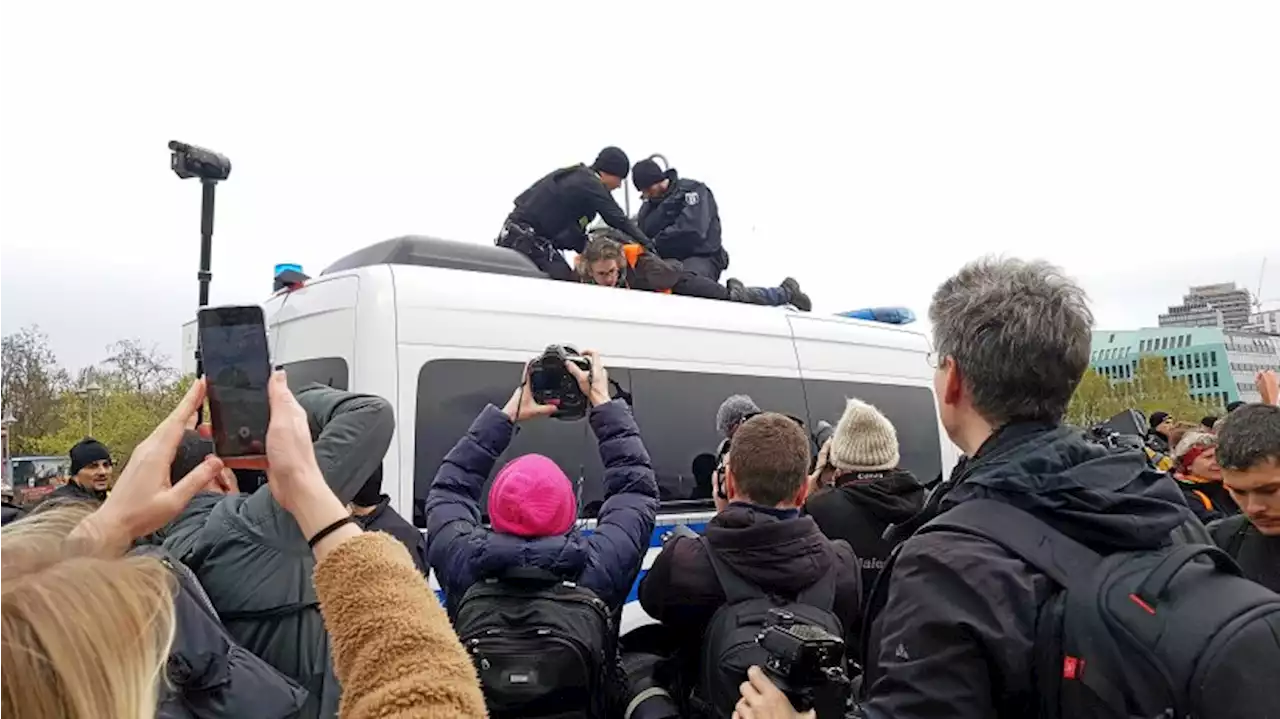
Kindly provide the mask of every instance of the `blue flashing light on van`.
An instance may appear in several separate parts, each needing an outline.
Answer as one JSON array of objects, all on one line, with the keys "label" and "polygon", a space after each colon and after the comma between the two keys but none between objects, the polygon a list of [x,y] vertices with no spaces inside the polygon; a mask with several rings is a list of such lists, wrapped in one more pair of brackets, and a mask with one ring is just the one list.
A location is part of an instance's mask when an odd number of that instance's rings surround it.
[{"label": "blue flashing light on van", "polygon": [[273,273],[273,292],[277,292],[283,289],[296,289],[304,284],[310,277],[303,273],[301,264],[291,263],[279,263],[274,266]]},{"label": "blue flashing light on van", "polygon": [[905,307],[879,307],[854,310],[842,313],[838,316],[897,325],[905,325],[915,322],[916,318],[915,313]]}]

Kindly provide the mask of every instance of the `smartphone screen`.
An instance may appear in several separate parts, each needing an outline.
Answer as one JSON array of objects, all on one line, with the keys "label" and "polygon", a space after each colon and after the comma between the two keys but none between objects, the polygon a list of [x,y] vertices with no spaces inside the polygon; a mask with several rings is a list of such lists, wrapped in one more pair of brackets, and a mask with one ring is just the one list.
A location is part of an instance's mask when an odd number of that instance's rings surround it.
[{"label": "smartphone screen", "polygon": [[265,456],[267,427],[270,419],[267,390],[271,370],[262,310],[256,306],[208,308],[200,310],[198,321],[200,350],[206,382],[216,455],[223,458]]}]

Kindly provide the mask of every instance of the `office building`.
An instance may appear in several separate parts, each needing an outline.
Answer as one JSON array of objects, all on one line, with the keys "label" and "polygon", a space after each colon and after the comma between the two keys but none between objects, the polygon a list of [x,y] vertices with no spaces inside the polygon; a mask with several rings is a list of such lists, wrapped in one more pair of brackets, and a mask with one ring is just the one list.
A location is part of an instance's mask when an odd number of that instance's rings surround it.
[{"label": "office building", "polygon": [[1239,288],[1233,283],[1216,284],[1192,287],[1184,297],[1182,305],[1169,307],[1169,311],[1159,316],[1158,323],[1159,327],[1219,327],[1229,330],[1241,330],[1249,323],[1252,306],[1252,296],[1248,290]]},{"label": "office building", "polygon": [[1169,377],[1186,379],[1191,397],[1209,399],[1224,405],[1237,400],[1251,402],[1261,400],[1256,385],[1256,373],[1264,368],[1280,371],[1280,337],[1256,333],[1232,332],[1216,327],[1162,327],[1123,331],[1094,331],[1091,352],[1091,366],[1112,381],[1131,381],[1140,357],[1155,355],[1163,358]]},{"label": "office building", "polygon": [[1246,330],[1265,334],[1276,335],[1280,335],[1280,309],[1256,312],[1251,315]]}]

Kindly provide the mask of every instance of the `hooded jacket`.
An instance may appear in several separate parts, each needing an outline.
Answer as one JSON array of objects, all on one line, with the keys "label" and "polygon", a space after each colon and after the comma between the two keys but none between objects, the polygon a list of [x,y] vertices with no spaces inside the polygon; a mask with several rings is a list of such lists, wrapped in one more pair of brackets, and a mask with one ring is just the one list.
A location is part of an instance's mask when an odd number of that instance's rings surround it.
[{"label": "hooded jacket", "polygon": [[[704,535],[723,561],[741,577],[767,591],[792,599],[830,572],[836,572],[836,595],[833,612],[844,628],[847,649],[856,650],[861,621],[862,588],[858,560],[846,542],[828,540],[811,517],[780,518],[775,511],[735,501],[711,519]],[[701,540],[677,535],[670,538],[639,585],[639,600],[644,610],[678,636],[687,638],[682,654],[693,657],[713,614],[727,601]]]},{"label": "hooded jacket", "polygon": [[624,213],[595,172],[585,165],[578,165],[556,170],[540,179],[516,198],[510,220],[528,225],[538,235],[550,241],[556,249],[583,252],[587,241],[585,229],[597,214],[609,226],[625,233],[642,245],[651,246],[650,241]]},{"label": "hooded jacket", "polygon": [[2,525],[6,525],[20,518],[25,515],[25,511],[22,507],[12,504],[6,499],[0,506],[2,521]]},{"label": "hooded jacket", "polygon": [[637,220],[641,230],[652,239],[659,255],[665,259],[684,260],[694,256],[719,257],[723,251],[721,237],[721,224],[715,199],[709,188],[699,181],[679,177],[674,169],[669,169],[664,176],[670,181],[669,189],[663,196],[645,201],[638,213]]},{"label": "hooded jacket", "polygon": [[[1037,608],[1057,590],[1051,580],[990,541],[965,534],[941,531],[914,536],[902,544],[893,568],[883,612],[872,619],[865,645],[870,648],[864,683],[866,716],[875,719],[947,716],[961,718],[1035,716],[1038,704],[1031,672]],[[1141,452],[1115,452],[1086,441],[1078,430],[1042,423],[1017,423],[995,432],[966,464],[938,503],[942,512],[972,499],[991,499],[1017,506],[1099,553],[1160,548],[1190,516],[1175,484],[1165,475],[1150,468]]]},{"label": "hooded jacket", "polygon": [[[340,689],[333,674],[329,643],[318,606],[311,575],[315,564],[313,554],[295,520],[277,503],[266,485],[249,494],[232,495],[200,494],[162,533],[163,547],[193,570],[234,640],[307,689],[309,695],[300,717],[331,717],[337,713]],[[295,393],[307,416],[318,466],[328,485],[344,504],[351,500],[385,456],[395,426],[391,405],[382,398],[336,390],[313,382]]]},{"label": "hooded jacket", "polygon": [[166,664],[166,676],[156,713],[157,719],[196,719],[249,716],[265,719],[288,719],[296,716],[306,698],[306,692],[259,657],[235,643],[221,623],[207,596],[190,570],[155,546],[134,550],[133,555],[155,557],[167,566],[176,578],[174,638]]},{"label": "hooded jacket", "polygon": [[371,513],[353,518],[366,531],[380,531],[391,535],[405,546],[418,569],[425,577],[429,571],[426,554],[426,544],[422,533],[389,506],[390,498],[386,495],[381,495],[379,502]]},{"label": "hooded jacket", "polygon": [[882,472],[847,473],[837,477],[835,487],[820,491],[809,498],[805,505],[805,513],[812,517],[827,537],[847,541],[860,561],[864,596],[869,593],[896,543],[885,539],[884,534],[888,527],[909,520],[924,507],[925,490],[913,474],[906,470],[896,469]]},{"label": "hooded jacket", "polygon": [[598,441],[604,471],[604,498],[593,533],[587,536],[575,528],[564,535],[528,538],[494,532],[481,524],[480,502],[483,485],[512,439],[514,425],[502,411],[490,404],[479,414],[468,432],[444,458],[431,487],[426,501],[428,560],[444,592],[450,616],[454,616],[461,598],[474,583],[514,567],[536,567],[578,583],[616,610],[622,605],[639,571],[655,525],[658,500],[656,478],[628,405],[620,399],[590,409],[589,423]]}]

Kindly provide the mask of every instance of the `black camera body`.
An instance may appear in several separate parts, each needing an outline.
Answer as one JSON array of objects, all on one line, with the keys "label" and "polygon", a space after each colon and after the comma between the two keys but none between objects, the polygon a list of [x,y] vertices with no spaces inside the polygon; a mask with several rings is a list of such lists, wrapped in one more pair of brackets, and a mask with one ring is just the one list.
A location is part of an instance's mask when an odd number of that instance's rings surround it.
[{"label": "black camera body", "polygon": [[198,178],[205,181],[216,182],[226,180],[231,170],[231,164],[228,158],[211,150],[172,140],[168,145],[171,152],[171,169],[181,179]]},{"label": "black camera body", "polygon": [[845,715],[849,698],[849,681],[845,668],[845,644],[842,638],[832,634],[820,626],[797,622],[795,615],[780,609],[771,609],[764,629],[757,637],[757,642],[769,656],[763,669],[776,686],[787,695],[788,699],[798,711],[817,710],[818,717],[841,717]]},{"label": "black camera body", "polygon": [[565,362],[571,362],[584,372],[591,372],[591,361],[571,346],[551,345],[529,364],[529,383],[534,400],[541,404],[556,404],[557,410],[553,417],[558,419],[575,420],[585,416],[589,407],[589,400],[565,366]]}]

